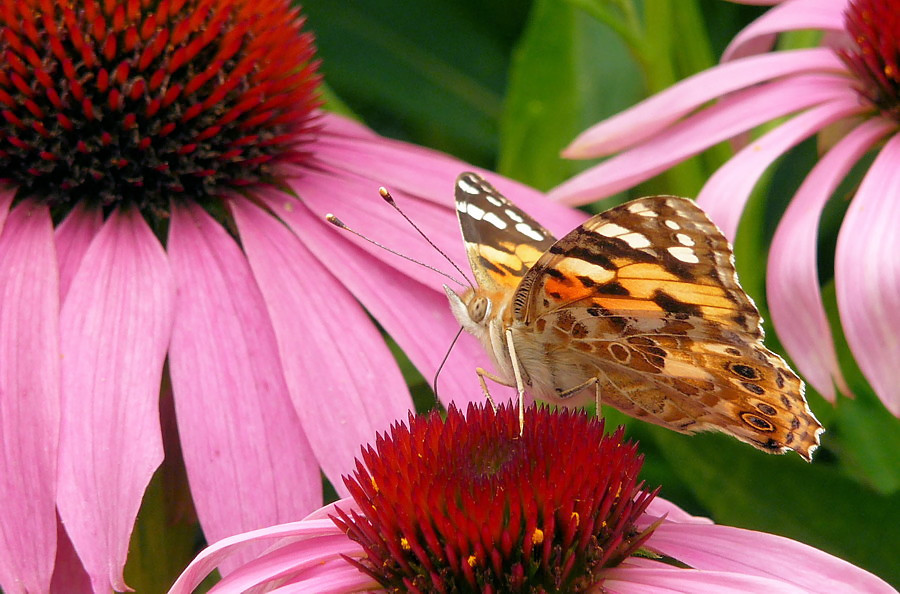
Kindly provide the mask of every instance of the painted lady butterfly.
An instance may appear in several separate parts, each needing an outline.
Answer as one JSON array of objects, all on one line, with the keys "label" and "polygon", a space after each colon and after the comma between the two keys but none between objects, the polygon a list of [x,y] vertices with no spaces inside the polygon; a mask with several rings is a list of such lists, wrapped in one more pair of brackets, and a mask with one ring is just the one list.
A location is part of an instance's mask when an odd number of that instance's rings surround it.
[{"label": "painted lady butterfly", "polygon": [[529,393],[537,399],[568,406],[579,406],[596,399],[634,417],[686,434],[709,430],[722,431],[767,452],[781,453],[792,449],[809,461],[823,429],[806,404],[803,383],[781,358],[764,347],[760,316],[750,297],[742,290],[736,275],[731,247],[720,231],[693,201],[671,196],[641,198],[598,214],[559,240],[474,173],[462,173],[456,183],[456,206],[470,264],[478,285],[460,295],[445,286],[453,313],[465,329],[481,341],[499,374],[495,376],[479,368],[479,377],[487,394],[486,377]]}]

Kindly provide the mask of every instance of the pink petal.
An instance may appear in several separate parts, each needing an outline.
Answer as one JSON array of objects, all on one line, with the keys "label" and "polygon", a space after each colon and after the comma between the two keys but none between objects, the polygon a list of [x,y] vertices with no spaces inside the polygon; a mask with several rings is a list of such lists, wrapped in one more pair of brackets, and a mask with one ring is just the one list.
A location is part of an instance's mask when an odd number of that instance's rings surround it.
[{"label": "pink petal", "polygon": [[654,568],[644,567],[620,567],[603,572],[606,577],[602,583],[602,591],[611,594],[662,594],[666,593],[679,594],[687,593],[696,594],[752,594],[807,594],[809,590],[792,586],[780,580],[723,572],[696,570],[662,566]]},{"label": "pink petal", "polygon": [[350,554],[360,550],[358,546],[347,538],[334,524],[330,519],[321,519],[315,520],[306,519],[299,521],[265,528],[229,537],[215,543],[202,551],[191,563],[169,590],[169,594],[190,593],[224,560],[249,548],[255,548],[260,543],[289,542],[293,540],[308,539],[315,541],[319,539],[327,539],[337,536],[343,537],[346,544],[346,553]]},{"label": "pink petal", "polygon": [[258,284],[262,291],[274,326],[286,379],[293,401],[313,450],[326,475],[340,493],[345,492],[340,476],[350,471],[361,444],[370,442],[377,431],[386,430],[392,421],[404,417],[412,404],[407,387],[389,350],[365,312],[328,269],[319,262],[310,250],[320,246],[306,246],[278,220],[242,199],[235,199],[232,205],[243,245]]},{"label": "pink petal", "polygon": [[688,523],[713,524],[712,520],[708,518],[693,515],[689,514],[673,503],[666,500],[661,497],[657,496],[650,503],[641,519],[642,523],[650,524],[660,517],[665,516],[667,522]]},{"label": "pink petal", "polygon": [[822,299],[817,269],[818,229],[821,212],[825,204],[849,171],[874,143],[893,129],[893,125],[881,118],[869,120],[852,130],[822,157],[806,178],[792,200],[775,233],[770,250],[767,272],[767,298],[773,321],[780,340],[797,365],[804,378],[821,394],[831,401],[835,398],[834,384],[845,394],[851,393],[841,374],[836,355],[832,335]]},{"label": "pink petal", "polygon": [[92,242],[72,282],[61,316],[62,386],[62,422],[60,436],[58,509],[67,531],[97,591],[126,589],[122,574],[132,528],[146,485],[163,456],[157,405],[162,368],[171,332],[174,290],[163,248],[136,210],[113,213]]},{"label": "pink petal", "polygon": [[846,214],[840,230],[836,249],[835,278],[838,307],[847,340],[861,369],[874,390],[893,414],[900,417],[900,392],[896,389],[900,378],[900,336],[898,332],[900,304],[900,235],[897,231],[897,223],[900,219],[900,167],[900,134],[895,134],[881,150],[863,180]]},{"label": "pink petal", "polygon": [[617,114],[582,132],[562,153],[565,158],[575,159],[594,158],[615,153],[651,138],[681,118],[710,101],[761,82],[795,74],[819,72],[841,72],[845,70],[843,64],[830,49],[816,48],[767,54],[712,67],[684,80],[628,109]]},{"label": "pink petal", "polygon": [[[226,577],[211,590],[211,594],[233,593],[240,594],[252,588],[269,583],[279,583],[285,580],[301,580],[305,573],[318,568],[324,564],[332,563],[330,571],[351,565],[340,555],[362,556],[362,549],[341,532],[336,530],[332,535],[303,540],[282,546],[246,564]],[[374,585],[373,580],[354,568],[356,586]],[[322,592],[309,588],[308,592]],[[357,590],[348,588],[345,592]]]},{"label": "pink petal", "polygon": [[55,237],[60,273],[60,288],[61,302],[64,302],[72,281],[84,255],[93,239],[103,225],[102,213],[100,209],[87,207],[83,203],[79,203],[56,229]]},{"label": "pink petal", "polygon": [[568,203],[585,203],[619,192],[651,177],[717,143],[730,138],[763,123],[821,103],[846,97],[849,90],[847,79],[841,76],[805,75],[777,81],[735,93],[716,104],[674,125],[650,140],[611,158],[562,184],[550,192],[550,198]]},{"label": "pink petal", "polygon": [[172,333],[169,360],[179,436],[194,503],[207,540],[214,541],[237,533],[300,518],[322,504],[321,475],[287,391],[270,320],[244,254],[227,232],[198,206],[176,205],[173,209],[168,244],[168,251],[176,287],[176,320]]},{"label": "pink petal", "polygon": [[[380,137],[350,142],[343,139],[333,139],[323,133],[315,147],[316,158],[340,171],[344,177],[360,177],[370,183],[387,186],[393,192],[402,192],[453,209],[454,180],[462,171],[474,171],[482,175],[502,193],[556,234],[566,233],[585,220],[583,213],[547,201],[541,192],[493,172],[477,168],[440,152],[403,142]],[[332,113],[324,119],[329,123],[342,118]]]},{"label": "pink petal", "polygon": [[848,88],[845,97],[817,106],[787,121],[746,146],[716,171],[703,187],[697,198],[697,202],[720,228],[727,239],[733,242],[737,232],[738,223],[746,202],[761,176],[772,163],[797,144],[830,124],[864,109],[856,95]]},{"label": "pink petal", "polygon": [[57,266],[51,219],[47,207],[26,200],[10,212],[0,239],[0,397],[0,520],[0,585],[7,594],[46,591],[50,586],[56,546],[56,520],[55,501],[60,411],[59,398],[59,295]]},{"label": "pink petal", "polygon": [[[319,246],[316,257],[336,275],[386,331],[393,337],[426,379],[430,381],[449,348],[460,326],[451,313],[438,279],[426,286],[411,279],[353,244],[354,237],[333,227],[314,215],[300,202],[289,210],[268,201],[280,218],[286,222],[306,244]],[[488,358],[480,344],[471,336],[465,335],[455,347],[439,378],[439,395],[446,406],[452,401],[462,407],[471,402],[481,402],[484,398],[474,369],[478,365],[489,365]],[[504,399],[501,393],[509,397],[513,392],[491,386],[493,396]]]},{"label": "pink petal", "polygon": [[0,183],[0,232],[2,232],[9,209],[16,194],[15,188],[11,188]]},{"label": "pink petal", "polygon": [[[459,276],[448,262],[422,239],[409,224],[378,195],[378,188],[369,180],[321,172],[311,171],[293,182],[293,188],[316,217],[324,222],[326,213],[331,212],[351,227],[365,236],[386,244],[392,249],[441,270],[448,271],[453,276]],[[461,268],[469,270],[455,212],[451,207],[453,186],[452,180],[447,190],[446,205],[441,206],[409,196],[404,192],[396,192],[395,198],[410,218],[425,231],[429,238]],[[353,238],[360,247],[405,275],[428,285],[438,287],[447,280],[420,265],[409,262],[380,248]],[[297,208],[297,199],[277,190],[260,190],[260,194],[279,217]]]},{"label": "pink petal", "polygon": [[875,576],[847,562],[812,547],[790,539],[766,533],[719,525],[686,524],[664,523],[650,536],[647,547],[673,557],[697,569],[738,573],[753,576],[773,579],[797,586],[805,591],[854,592],[894,592],[888,585]]},{"label": "pink petal", "polygon": [[805,30],[844,31],[843,12],[847,5],[846,0],[794,0],[782,4],[768,11],[762,16],[754,21],[733,38],[722,57],[723,62],[739,59],[750,55],[768,51],[773,47],[777,34],[788,31]]}]

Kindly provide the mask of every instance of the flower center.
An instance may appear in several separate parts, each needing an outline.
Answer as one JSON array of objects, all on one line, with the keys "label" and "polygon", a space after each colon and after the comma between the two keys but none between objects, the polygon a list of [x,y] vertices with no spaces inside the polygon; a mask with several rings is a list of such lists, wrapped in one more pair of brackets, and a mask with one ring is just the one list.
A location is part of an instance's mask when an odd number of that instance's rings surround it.
[{"label": "flower center", "polygon": [[335,523],[365,549],[366,557],[354,563],[390,591],[583,592],[598,582],[600,569],[616,565],[639,548],[653,530],[638,531],[635,524],[655,494],[643,491],[637,477],[643,460],[633,444],[622,443],[623,431],[605,437],[603,422],[577,412],[552,412],[547,408],[530,407],[525,415],[525,434],[519,435],[517,409],[502,406],[497,410],[471,405],[465,417],[452,405],[444,421],[438,414],[409,419],[409,427],[395,424],[390,435],[377,438],[376,449],[366,448],[353,479],[344,479],[362,513],[339,511]]},{"label": "flower center", "polygon": [[845,26],[854,43],[853,47],[839,52],[847,65],[856,75],[860,82],[859,92],[885,115],[900,122],[900,0],[851,0],[845,14]]},{"label": "flower center", "polygon": [[203,201],[220,195],[225,188],[257,183],[271,177],[274,162],[295,159],[318,101],[315,91],[318,82],[312,35],[300,32],[303,21],[285,0],[2,0],[0,16],[0,176],[19,186],[19,196],[33,196],[65,209],[83,199],[100,205],[133,204],[150,214],[166,213],[171,199],[182,197]]}]

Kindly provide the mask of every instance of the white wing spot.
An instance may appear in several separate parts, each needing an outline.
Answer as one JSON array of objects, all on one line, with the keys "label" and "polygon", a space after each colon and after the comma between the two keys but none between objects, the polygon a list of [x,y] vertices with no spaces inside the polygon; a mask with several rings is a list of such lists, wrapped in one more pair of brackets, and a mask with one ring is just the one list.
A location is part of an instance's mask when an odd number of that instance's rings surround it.
[{"label": "white wing spot", "polygon": [[522,223],[524,220],[518,213],[513,210],[509,209],[505,209],[506,216],[515,222]]},{"label": "white wing spot", "polygon": [[485,212],[484,210],[474,204],[468,203],[466,206],[466,212],[473,218],[477,220],[481,220],[484,218]]},{"label": "white wing spot", "polygon": [[502,205],[502,201],[498,199],[498,198],[494,196],[489,194],[485,194],[485,199],[493,205],[498,207]]},{"label": "white wing spot", "polygon": [[524,235],[536,241],[541,241],[545,238],[543,234],[524,222],[516,223],[515,229]]},{"label": "white wing spot", "polygon": [[674,257],[682,262],[696,264],[700,261],[696,254],[690,247],[682,246],[667,247],[667,251]]},{"label": "white wing spot", "polygon": [[472,185],[468,180],[468,178],[460,178],[457,183],[457,187],[464,192],[468,194],[476,195],[480,193],[480,189],[477,185]]},{"label": "white wing spot", "polygon": [[646,217],[653,218],[658,216],[658,213],[652,210],[647,209],[649,210],[645,210],[635,213],[636,214]]},{"label": "white wing spot", "polygon": [[612,223],[607,223],[596,229],[596,232],[607,237],[616,237],[630,232],[629,229],[623,227],[619,225]]},{"label": "white wing spot", "polygon": [[671,229],[676,230],[680,229],[681,227],[678,223],[672,220],[666,220],[665,223],[666,226]]},{"label": "white wing spot", "polygon": [[677,233],[676,237],[679,242],[680,243],[685,246],[694,246],[695,244],[694,240],[686,234],[682,233]]},{"label": "white wing spot", "polygon": [[636,232],[632,232],[620,237],[623,240],[631,247],[637,249],[649,247],[651,244],[650,240],[642,234]]},{"label": "white wing spot", "polygon": [[488,223],[499,229],[506,229],[508,225],[506,221],[505,221],[494,213],[490,212],[483,216],[483,220]]}]

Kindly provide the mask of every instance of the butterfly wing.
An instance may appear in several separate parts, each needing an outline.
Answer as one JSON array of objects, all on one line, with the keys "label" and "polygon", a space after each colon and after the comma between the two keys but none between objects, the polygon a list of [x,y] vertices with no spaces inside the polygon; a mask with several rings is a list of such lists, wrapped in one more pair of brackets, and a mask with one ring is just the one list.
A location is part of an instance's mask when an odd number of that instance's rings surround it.
[{"label": "butterfly wing", "polygon": [[484,179],[475,173],[465,172],[456,179],[455,196],[458,218],[471,268],[478,284],[487,294],[512,293],[528,270],[555,241],[553,235],[528,215],[511,203]]},{"label": "butterfly wing", "polygon": [[523,278],[514,299],[513,317],[522,331],[537,334],[529,343],[556,346],[541,352],[526,352],[522,364],[536,379],[563,391],[593,376],[599,380],[603,400],[626,413],[684,433],[719,429],[764,450],[781,452],[791,448],[809,459],[822,429],[805,402],[802,383],[781,358],[765,348],[759,312],[738,283],[730,244],[700,208],[687,199],[661,196],[640,199],[599,214],[552,245]]}]

